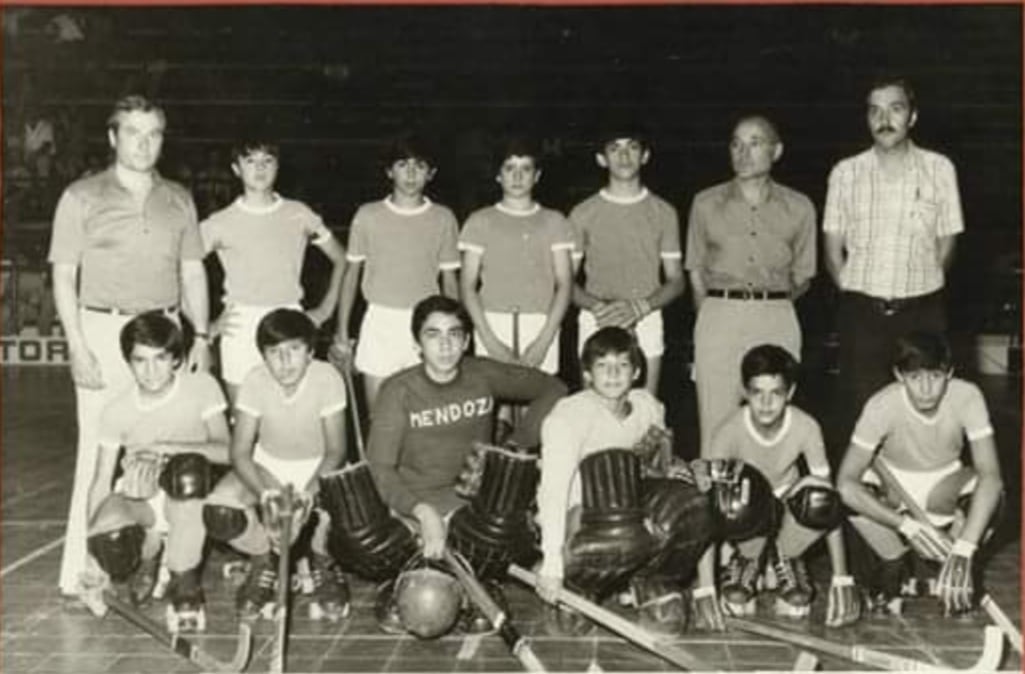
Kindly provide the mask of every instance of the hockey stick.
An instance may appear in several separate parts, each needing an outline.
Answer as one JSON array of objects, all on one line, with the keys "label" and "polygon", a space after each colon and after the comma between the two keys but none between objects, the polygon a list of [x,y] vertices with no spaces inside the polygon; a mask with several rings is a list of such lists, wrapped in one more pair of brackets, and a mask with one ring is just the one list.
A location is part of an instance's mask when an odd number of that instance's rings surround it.
[{"label": "hockey stick", "polygon": [[977,661],[969,669],[957,670],[947,665],[939,665],[921,661],[857,645],[842,644],[808,634],[794,632],[750,619],[727,617],[726,622],[729,627],[781,641],[803,648],[810,649],[843,659],[889,671],[931,671],[940,672],[963,671],[996,671],[1002,659],[1003,653],[1003,637],[999,629],[990,625],[985,628],[983,650]]},{"label": "hockey stick", "polygon": [[137,610],[134,606],[119,598],[111,590],[104,590],[102,594],[104,603],[118,615],[140,628],[179,655],[198,665],[203,671],[218,672],[243,672],[251,655],[252,637],[251,628],[247,623],[240,621],[238,629],[237,643],[234,656],[230,662],[222,662],[204,650],[189,637],[167,631],[163,625]]},{"label": "hockey stick", "polygon": [[350,414],[353,422],[353,431],[359,460],[362,461],[366,460],[365,446],[356,389],[352,378],[351,369],[347,368],[339,368],[345,384],[348,393]]},{"label": "hockey stick", "polygon": [[[520,310],[518,306],[514,306],[512,312],[512,323],[511,346],[512,352],[515,360],[518,364],[521,356],[520,331]],[[519,425],[520,417],[520,412],[519,405],[513,404],[510,411],[511,422],[514,429]]]},{"label": "hockey stick", "polygon": [[[928,528],[939,538],[949,540],[949,536],[935,527],[922,506],[915,501],[884,462],[878,460],[873,462],[872,468],[888,487],[894,491],[911,513],[914,519],[924,526]],[[995,625],[1001,630],[1017,653],[1022,654],[1022,633],[1013,623],[1007,615],[997,604],[990,594],[986,593],[980,600],[980,605]]]},{"label": "hockey stick", "polygon": [[506,612],[502,610],[477,579],[464,560],[446,547],[443,554],[445,560],[473,602],[489,620],[509,649],[513,656],[517,658],[527,672],[543,672],[547,671],[532,649],[529,640],[523,636],[519,632],[509,621]]},{"label": "hockey stick", "polygon": [[289,614],[290,566],[290,555],[292,524],[295,501],[292,484],[286,484],[283,490],[277,493],[265,496],[261,504],[265,514],[265,521],[273,522],[279,536],[278,543],[279,560],[278,567],[278,583],[274,618],[275,628],[269,671],[275,674],[284,673],[286,669]]},{"label": "hockey stick", "polygon": [[[713,671],[714,668],[692,654],[661,639],[641,626],[618,615],[564,588],[558,598],[559,602],[577,611],[602,626],[618,634],[655,655],[685,670],[698,671]],[[536,584],[535,574],[513,563],[509,568],[509,575],[533,588]]]}]

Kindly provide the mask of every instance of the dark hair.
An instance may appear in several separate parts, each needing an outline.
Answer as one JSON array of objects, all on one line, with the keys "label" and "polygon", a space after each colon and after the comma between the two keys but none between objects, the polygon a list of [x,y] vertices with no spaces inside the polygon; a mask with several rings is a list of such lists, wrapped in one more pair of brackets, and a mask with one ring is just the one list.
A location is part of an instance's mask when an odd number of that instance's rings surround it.
[{"label": "dark hair", "polygon": [[233,163],[255,152],[264,152],[272,156],[276,159],[280,158],[280,147],[278,143],[261,136],[252,135],[241,138],[234,143],[231,149],[231,161]]},{"label": "dark hair", "polygon": [[162,126],[166,126],[166,113],[162,107],[144,96],[138,95],[127,95],[116,101],[107,122],[107,128],[116,133],[120,125],[121,119],[125,114],[136,111],[147,113],[152,112],[156,114],[161,121]]},{"label": "dark hair", "polygon": [[262,353],[265,349],[293,339],[301,339],[313,351],[317,328],[311,319],[303,312],[295,309],[280,308],[272,311],[262,318],[257,327],[256,334],[256,343],[258,350]]},{"label": "dark hair", "polygon": [[952,356],[949,344],[941,334],[923,331],[915,331],[897,339],[893,365],[901,374],[921,370],[932,370],[949,371],[952,367]]},{"label": "dark hair", "polygon": [[908,80],[903,76],[891,74],[883,74],[875,77],[871,82],[868,91],[868,96],[874,91],[888,87],[896,87],[903,90],[908,100],[910,110],[913,111],[917,110],[917,105],[916,92]]},{"label": "dark hair", "polygon": [[390,168],[395,162],[405,159],[415,159],[423,161],[431,167],[435,167],[436,148],[432,142],[424,136],[417,133],[409,132],[396,137],[389,143],[382,156],[385,168]]},{"label": "dark hair", "polygon": [[540,168],[542,164],[542,150],[534,138],[524,135],[512,135],[502,138],[496,149],[494,165],[500,170],[501,166],[511,157],[530,157],[533,161],[535,168]]},{"label": "dark hair", "polygon": [[581,356],[581,366],[584,371],[588,371],[598,359],[610,354],[628,354],[631,365],[638,370],[643,368],[645,357],[635,337],[625,329],[613,326],[600,329],[588,338],[583,345]]},{"label": "dark hair", "polygon": [[630,119],[626,120],[605,120],[595,138],[595,151],[602,154],[609,143],[619,139],[631,139],[637,141],[646,152],[652,149],[650,133],[646,127],[637,120]]},{"label": "dark hair", "polygon": [[763,375],[780,376],[788,388],[796,383],[798,372],[798,363],[796,359],[789,351],[782,347],[774,344],[762,344],[752,348],[745,353],[741,363],[741,372],[742,382],[745,386],[755,377]]},{"label": "dark hair", "polygon": [[472,320],[464,306],[457,300],[441,295],[432,295],[418,302],[413,309],[411,324],[411,329],[414,341],[419,342],[419,333],[427,319],[432,313],[440,313],[457,317],[465,332],[471,333],[473,325]]},{"label": "dark hair", "polygon": [[185,353],[185,343],[183,331],[178,325],[160,310],[155,310],[142,313],[132,318],[122,329],[119,336],[120,347],[123,358],[129,362],[135,346],[139,344],[150,347],[168,351],[176,363],[180,363]]}]

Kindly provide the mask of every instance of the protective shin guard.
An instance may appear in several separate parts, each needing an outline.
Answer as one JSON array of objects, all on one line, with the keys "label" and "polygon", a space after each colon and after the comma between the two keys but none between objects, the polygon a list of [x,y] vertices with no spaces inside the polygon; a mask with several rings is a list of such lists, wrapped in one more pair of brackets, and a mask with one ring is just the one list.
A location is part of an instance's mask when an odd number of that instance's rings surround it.
[{"label": "protective shin guard", "polygon": [[713,520],[710,499],[695,486],[675,479],[657,478],[643,481],[644,509],[650,528],[659,544],[659,551],[644,567],[644,572],[664,578],[671,578],[685,585],[695,574],[699,560],[713,538]]},{"label": "protective shin guard", "polygon": [[579,465],[582,488],[581,526],[568,543],[566,561],[566,583],[572,588],[600,599],[609,593],[630,574],[650,559],[658,550],[658,542],[645,526],[641,493],[640,460],[631,450],[612,449],[593,454],[585,458]]},{"label": "protective shin guard", "polygon": [[145,531],[142,525],[134,524],[107,532],[90,535],[87,541],[88,550],[114,583],[123,583],[129,580],[139,567],[142,561],[142,549],[145,536]]},{"label": "protective shin guard", "polygon": [[478,491],[470,503],[461,507],[453,514],[449,526],[449,542],[453,549],[463,555],[480,578],[501,578],[511,562],[529,564],[536,549],[529,519],[529,507],[534,497],[539,474],[536,457],[495,447],[487,447],[483,453],[483,471]]},{"label": "protective shin guard", "polygon": [[358,462],[321,477],[320,499],[332,522],[327,543],[328,551],[340,565],[367,579],[381,581],[394,577],[417,550],[417,545],[409,529],[390,513],[378,492],[367,462]]}]

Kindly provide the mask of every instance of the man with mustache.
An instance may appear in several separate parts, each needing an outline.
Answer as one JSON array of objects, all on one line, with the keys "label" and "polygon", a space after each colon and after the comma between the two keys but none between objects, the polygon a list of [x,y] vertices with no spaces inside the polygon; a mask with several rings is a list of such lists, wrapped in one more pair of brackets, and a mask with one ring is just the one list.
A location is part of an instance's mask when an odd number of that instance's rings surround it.
[{"label": "man with mustache", "polygon": [[[955,238],[964,228],[955,167],[946,156],[917,147],[908,136],[918,119],[914,90],[903,78],[879,79],[871,86],[867,100],[867,122],[874,141],[872,148],[839,162],[830,174],[824,217],[826,266],[841,293],[837,323],[840,340],[838,393],[846,414],[856,414],[872,394],[891,380],[890,368],[897,339],[915,329],[943,333],[947,324],[942,290],[955,247]],[[855,418],[843,418],[840,438],[847,442]]]}]

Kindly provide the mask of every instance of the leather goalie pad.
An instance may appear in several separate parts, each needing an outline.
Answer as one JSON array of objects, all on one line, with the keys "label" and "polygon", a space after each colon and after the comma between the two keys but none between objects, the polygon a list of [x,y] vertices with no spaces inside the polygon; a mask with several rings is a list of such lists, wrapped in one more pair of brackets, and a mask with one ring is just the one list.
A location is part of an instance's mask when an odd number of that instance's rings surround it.
[{"label": "leather goalie pad", "polygon": [[197,453],[190,452],[171,455],[168,459],[160,475],[159,482],[160,486],[171,499],[177,500],[198,499],[206,497],[212,489],[214,482],[210,463],[204,455]]},{"label": "leather goalie pad", "polygon": [[659,543],[658,552],[644,566],[644,573],[664,578],[671,578],[680,583],[687,583],[696,572],[698,562],[713,538],[713,517],[711,503],[707,493],[703,493],[697,486],[677,479],[663,478],[652,478],[643,481],[644,505],[647,526]]},{"label": "leather goalie pad", "polygon": [[794,490],[785,500],[786,505],[796,521],[807,528],[823,531],[830,531],[842,522],[844,513],[843,505],[838,492],[830,486],[818,484],[803,484],[799,482]]},{"label": "leather goalie pad", "polygon": [[480,578],[502,578],[511,562],[529,565],[537,558],[537,548],[534,532],[530,523],[530,506],[534,498],[539,474],[536,456],[492,446],[484,446],[481,457],[483,467],[479,487],[471,502],[457,509],[449,522],[448,544],[466,559]]},{"label": "leather goalie pad", "polygon": [[101,569],[108,574],[113,582],[120,583],[127,581],[140,566],[142,559],[142,548],[145,536],[145,531],[142,525],[134,524],[114,530],[90,535],[87,540],[88,551],[95,558]]},{"label": "leather goalie pad", "polygon": [[379,581],[393,578],[417,551],[417,544],[410,529],[391,513],[378,492],[367,462],[361,461],[320,477],[319,496],[322,508],[328,513],[331,523],[327,541],[329,552],[342,567],[356,573],[365,579]]},{"label": "leather goalie pad", "polygon": [[659,543],[646,527],[641,492],[641,467],[639,457],[629,449],[609,449],[587,456],[579,465],[582,490],[581,525],[567,543],[565,574],[567,586],[601,600],[658,551]]}]

